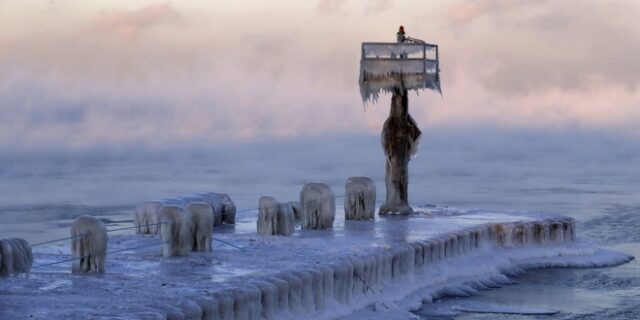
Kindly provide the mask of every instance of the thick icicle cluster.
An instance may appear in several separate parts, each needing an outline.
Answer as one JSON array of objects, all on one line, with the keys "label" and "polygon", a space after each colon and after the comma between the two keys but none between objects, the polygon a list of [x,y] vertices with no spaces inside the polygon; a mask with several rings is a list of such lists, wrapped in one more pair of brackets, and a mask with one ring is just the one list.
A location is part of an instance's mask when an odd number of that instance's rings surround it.
[{"label": "thick icicle cluster", "polygon": [[[362,99],[365,103],[371,100],[377,101],[381,93],[392,93],[394,88],[419,91],[425,89],[434,90],[440,92],[440,81],[437,73],[385,73],[379,73],[363,71],[361,65],[360,82],[360,90]],[[370,64],[368,61],[363,64]],[[370,68],[375,70],[375,67]]]}]

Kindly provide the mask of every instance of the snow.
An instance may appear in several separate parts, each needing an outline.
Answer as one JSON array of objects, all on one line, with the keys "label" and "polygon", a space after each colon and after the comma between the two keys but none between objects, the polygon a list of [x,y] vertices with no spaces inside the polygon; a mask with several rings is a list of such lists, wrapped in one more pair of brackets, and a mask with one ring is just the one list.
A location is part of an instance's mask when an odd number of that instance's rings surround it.
[{"label": "snow", "polygon": [[[101,276],[71,275],[67,263],[34,269],[30,278],[10,278],[0,282],[0,291],[8,292],[0,302],[0,317],[41,319],[90,317],[98,319],[116,316],[129,319],[192,315],[209,319],[258,318],[262,316],[273,319],[331,319],[367,312],[374,318],[384,318],[385,310],[416,310],[425,299],[430,300],[446,294],[470,295],[477,291],[510,283],[509,274],[516,274],[530,268],[616,265],[634,258],[618,252],[602,250],[576,237],[572,219],[560,216],[460,210],[436,207],[426,209],[417,207],[415,216],[379,218],[375,221],[346,221],[338,216],[332,230],[299,230],[291,237],[266,237],[255,234],[257,210],[239,215],[237,224],[216,227],[215,236],[219,239],[232,243],[241,249],[214,242],[213,252],[190,253],[188,257],[161,258],[159,246],[134,249],[107,256],[107,272]],[[109,251],[160,243],[156,236],[120,235],[109,238]],[[36,265],[69,258],[67,245],[39,246],[35,252]],[[527,226],[522,238],[518,226]]]}]

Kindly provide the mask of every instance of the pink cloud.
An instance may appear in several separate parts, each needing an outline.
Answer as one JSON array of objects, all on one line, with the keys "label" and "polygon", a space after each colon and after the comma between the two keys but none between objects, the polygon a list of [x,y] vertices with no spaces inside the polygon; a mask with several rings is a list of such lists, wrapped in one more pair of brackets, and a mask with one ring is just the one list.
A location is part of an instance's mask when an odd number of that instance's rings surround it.
[{"label": "pink cloud", "polygon": [[316,7],[316,12],[322,15],[326,15],[343,14],[348,13],[343,9],[349,0],[318,0]]},{"label": "pink cloud", "polygon": [[178,11],[170,3],[158,3],[150,4],[137,10],[116,10],[104,11],[98,14],[93,23],[97,29],[113,33],[125,38],[131,38],[136,36],[143,30],[154,26],[174,23],[180,21],[181,17]]},{"label": "pink cloud", "polygon": [[521,0],[464,0],[462,1],[456,2],[449,6],[446,12],[446,17],[449,22],[455,25],[466,25],[483,15],[505,10],[513,9],[517,7],[529,4],[529,1]]}]

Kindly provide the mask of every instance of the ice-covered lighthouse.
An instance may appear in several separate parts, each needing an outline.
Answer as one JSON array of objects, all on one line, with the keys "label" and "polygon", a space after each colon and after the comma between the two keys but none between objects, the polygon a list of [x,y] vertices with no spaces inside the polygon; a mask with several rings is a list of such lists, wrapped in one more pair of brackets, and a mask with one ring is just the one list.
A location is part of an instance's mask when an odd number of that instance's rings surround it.
[{"label": "ice-covered lighthouse", "polygon": [[408,164],[411,158],[417,151],[421,133],[415,121],[408,112],[408,90],[430,89],[441,92],[440,86],[438,46],[405,35],[404,27],[400,26],[397,36],[397,42],[388,43],[374,42],[368,42],[362,43],[359,83],[363,101],[378,100],[380,92],[391,92],[392,96],[389,116],[384,124],[381,137],[382,146],[386,156],[386,173],[385,177],[386,193],[386,200],[380,208],[379,214],[409,214],[413,212],[408,203]]}]

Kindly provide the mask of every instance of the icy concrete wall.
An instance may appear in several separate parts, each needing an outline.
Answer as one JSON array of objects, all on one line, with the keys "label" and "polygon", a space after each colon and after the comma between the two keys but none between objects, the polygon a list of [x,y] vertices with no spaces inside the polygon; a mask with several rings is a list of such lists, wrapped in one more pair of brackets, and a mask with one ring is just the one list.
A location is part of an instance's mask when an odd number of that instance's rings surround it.
[{"label": "icy concrete wall", "polygon": [[[575,222],[569,218],[559,218],[532,222],[522,222],[483,225],[427,240],[395,245],[371,254],[353,257],[330,263],[312,265],[305,269],[286,271],[241,282],[229,289],[206,293],[182,303],[171,311],[171,318],[181,318],[186,315],[193,315],[185,319],[292,319],[310,317],[329,311],[340,306],[366,301],[366,296],[378,294],[383,288],[419,278],[425,285],[434,280],[423,277],[432,266],[445,260],[468,255],[487,247],[508,247],[516,250],[521,247],[548,246],[575,240]],[[497,284],[491,280],[477,281],[477,288],[487,288]]]}]

